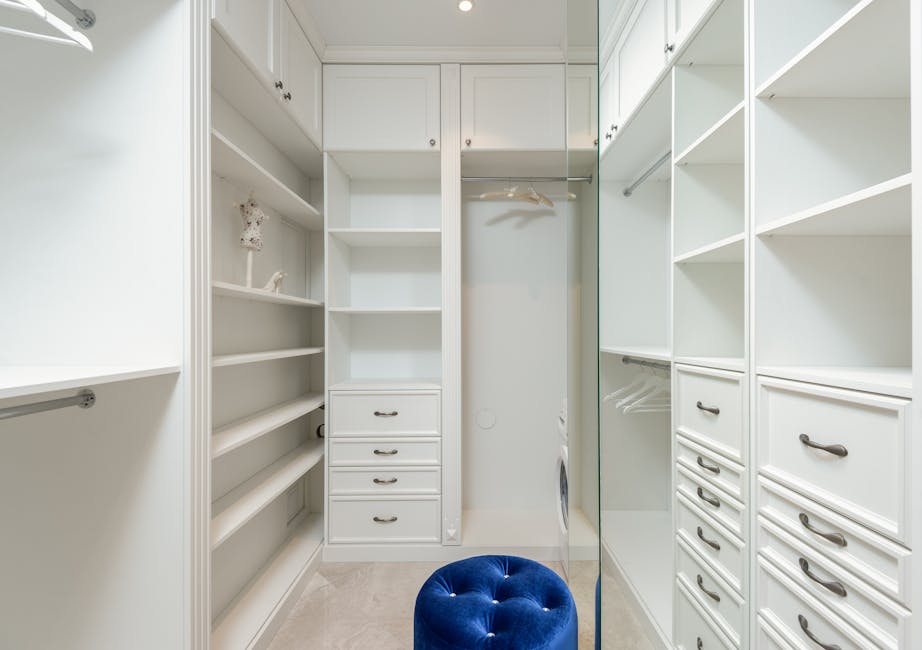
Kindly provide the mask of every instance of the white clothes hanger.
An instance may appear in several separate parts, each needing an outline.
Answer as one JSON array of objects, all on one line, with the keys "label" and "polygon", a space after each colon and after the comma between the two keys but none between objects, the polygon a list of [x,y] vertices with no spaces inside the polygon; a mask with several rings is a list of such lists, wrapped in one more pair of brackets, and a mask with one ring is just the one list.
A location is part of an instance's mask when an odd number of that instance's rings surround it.
[{"label": "white clothes hanger", "polygon": [[665,383],[661,378],[654,375],[650,375],[642,386],[633,393],[622,398],[615,403],[616,408],[623,408],[627,405],[632,403],[644,396],[655,391],[660,391],[665,390]]}]

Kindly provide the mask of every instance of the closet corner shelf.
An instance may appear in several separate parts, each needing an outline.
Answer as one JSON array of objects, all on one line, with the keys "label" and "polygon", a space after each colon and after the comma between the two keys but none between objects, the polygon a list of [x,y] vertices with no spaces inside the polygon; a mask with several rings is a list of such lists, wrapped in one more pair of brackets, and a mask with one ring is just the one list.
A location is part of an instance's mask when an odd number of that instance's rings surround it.
[{"label": "closet corner shelf", "polygon": [[744,128],[745,102],[741,101],[675,158],[675,165],[700,164],[742,164],[744,153]]},{"label": "closet corner shelf", "polygon": [[836,366],[758,366],[756,374],[767,376],[798,381],[912,399],[912,371],[911,367],[881,366],[842,367]]},{"label": "closet corner shelf", "polygon": [[674,264],[693,263],[743,263],[745,254],[745,233],[739,233],[678,256],[674,258]]},{"label": "closet corner shelf", "polygon": [[907,26],[909,1],[905,0],[860,0],[841,18],[758,87],[755,95],[762,98],[783,97],[845,97],[849,98],[870,97],[909,97],[909,30]]},{"label": "closet corner shelf", "polygon": [[328,231],[331,236],[351,247],[438,247],[441,243],[441,230],[437,228],[379,229],[359,228],[330,228]]},{"label": "closet corner shelf", "polygon": [[[667,76],[660,80],[655,88],[621,124],[613,141],[601,155],[600,166],[600,178],[604,181],[616,181],[629,182],[633,181],[654,162],[670,149],[672,126],[672,86],[668,79],[672,78]],[[671,174],[671,166],[667,164],[662,167],[660,173],[651,178],[660,178],[660,174]]]},{"label": "closet corner shelf", "polygon": [[309,307],[323,307],[323,302],[300,297],[267,291],[256,288],[250,288],[226,282],[214,281],[212,285],[214,294],[234,298],[285,305]]},{"label": "closet corner shelf", "polygon": [[223,367],[247,364],[282,359],[320,354],[324,351],[324,347],[309,347],[305,348],[294,348],[251,353],[233,354],[213,356],[212,367]]},{"label": "closet corner shelf", "polygon": [[215,430],[212,439],[212,459],[218,458],[260,437],[278,429],[320,408],[324,403],[324,396],[320,393],[306,395],[261,411],[252,415],[230,423]]},{"label": "closet corner shelf", "polygon": [[0,366],[0,399],[12,398],[63,390],[68,390],[179,373],[182,367],[177,364],[140,364],[136,365],[88,366],[62,366],[40,365],[26,366],[4,365]]},{"label": "closet corner shelf", "polygon": [[306,229],[319,230],[323,229],[323,219],[319,211],[270,173],[218,131],[212,129],[212,165],[214,173],[234,185],[243,193],[252,193],[256,199],[276,211],[283,217]]},{"label": "closet corner shelf", "polygon": [[673,358],[670,350],[666,347],[644,346],[604,346],[600,348],[600,353],[622,356],[626,356],[659,361],[671,362]]},{"label": "closet corner shelf", "polygon": [[716,357],[694,356],[681,356],[675,358],[675,363],[700,367],[738,372],[745,372],[745,363],[743,357]]},{"label": "closet corner shelf", "polygon": [[338,313],[358,315],[411,314],[437,314],[441,313],[441,307],[331,307],[327,310],[331,313]]},{"label": "closet corner shelf", "polygon": [[344,172],[353,180],[410,180],[414,181],[437,180],[441,179],[441,152],[428,149],[424,151],[328,151],[328,153]]},{"label": "closet corner shelf", "polygon": [[290,452],[256,474],[248,480],[232,490],[212,504],[211,539],[212,551],[217,548],[242,527],[251,520],[322,460],[324,453],[324,441],[320,439],[313,439]]},{"label": "closet corner shelf", "polygon": [[403,391],[424,390],[428,391],[441,390],[441,380],[437,378],[389,378],[385,379],[379,378],[349,378],[335,383],[329,387],[329,391],[341,391],[398,390]]},{"label": "closet corner shelf", "polygon": [[772,221],[758,228],[757,235],[761,237],[782,236],[907,236],[911,234],[911,199],[912,173],[908,173],[847,195]]},{"label": "closet corner shelf", "polygon": [[248,647],[281,603],[299,587],[300,582],[314,555],[320,550],[323,539],[323,516],[318,513],[309,513],[253,579],[219,616],[213,629],[212,646],[215,650],[235,650]]}]

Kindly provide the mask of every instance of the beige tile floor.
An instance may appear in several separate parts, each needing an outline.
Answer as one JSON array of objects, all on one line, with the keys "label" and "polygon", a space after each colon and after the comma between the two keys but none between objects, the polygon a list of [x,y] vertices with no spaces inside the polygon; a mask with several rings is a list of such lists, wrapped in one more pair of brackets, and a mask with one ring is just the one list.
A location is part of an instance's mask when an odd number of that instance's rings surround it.
[{"label": "beige tile floor", "polygon": [[[424,582],[442,563],[324,563],[311,580],[271,644],[268,650],[412,650],[413,609],[417,592]],[[570,584],[578,610],[580,622],[580,650],[592,650],[594,646],[594,588],[598,571],[596,562],[578,562],[570,565]],[[629,612],[610,612],[608,606],[603,621],[612,634],[624,635],[625,645],[607,643],[606,648],[645,649],[652,646],[641,644],[645,639],[640,627]],[[555,563],[546,564],[559,573],[561,567]],[[623,598],[617,606],[626,607]],[[611,591],[606,584],[606,595]],[[632,625],[630,629],[620,628]]]}]

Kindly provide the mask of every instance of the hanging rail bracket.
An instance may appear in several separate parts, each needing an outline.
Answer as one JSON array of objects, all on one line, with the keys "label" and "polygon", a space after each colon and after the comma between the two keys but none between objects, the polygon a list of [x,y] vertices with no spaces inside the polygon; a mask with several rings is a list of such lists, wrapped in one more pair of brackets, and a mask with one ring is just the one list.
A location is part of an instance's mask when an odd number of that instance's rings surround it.
[{"label": "hanging rail bracket", "polygon": [[94,12],[88,9],[81,8],[69,0],[56,0],[57,3],[63,7],[74,16],[76,24],[83,29],[90,29],[96,24],[96,16]]},{"label": "hanging rail bracket", "polygon": [[5,408],[0,409],[0,420],[2,420],[48,411],[74,406],[84,409],[88,409],[94,406],[96,402],[96,394],[91,390],[84,390],[76,395],[69,397]]}]

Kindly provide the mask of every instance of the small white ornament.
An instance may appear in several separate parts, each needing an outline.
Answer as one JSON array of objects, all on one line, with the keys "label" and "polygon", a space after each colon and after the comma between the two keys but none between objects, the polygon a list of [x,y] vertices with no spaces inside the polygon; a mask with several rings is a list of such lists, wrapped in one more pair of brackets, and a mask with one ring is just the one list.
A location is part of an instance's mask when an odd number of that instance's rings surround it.
[{"label": "small white ornament", "polygon": [[288,275],[285,271],[279,270],[274,273],[263,288],[263,290],[272,291],[278,294],[280,291],[282,282]]},{"label": "small white ornament", "polygon": [[240,242],[241,246],[250,250],[261,251],[263,244],[261,229],[262,224],[269,219],[269,215],[262,211],[257,202],[251,197],[244,203],[239,206],[240,211],[244,222],[244,230],[240,238]]}]

